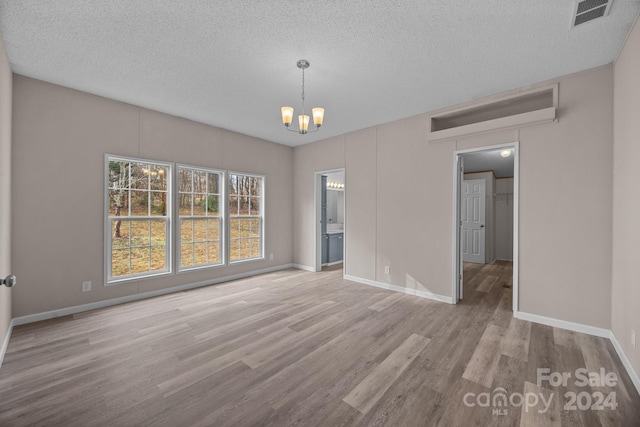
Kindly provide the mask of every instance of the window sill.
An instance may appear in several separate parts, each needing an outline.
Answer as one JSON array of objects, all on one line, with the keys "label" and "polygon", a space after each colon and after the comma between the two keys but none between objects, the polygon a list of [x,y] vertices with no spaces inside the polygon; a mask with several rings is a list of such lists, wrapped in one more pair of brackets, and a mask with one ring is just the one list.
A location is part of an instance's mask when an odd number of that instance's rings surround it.
[{"label": "window sill", "polygon": [[265,260],[265,257],[264,256],[260,256],[262,257],[251,258],[239,260],[231,261],[229,261],[229,266],[234,265],[250,262],[260,261]]},{"label": "window sill", "polygon": [[220,264],[211,264],[199,266],[190,267],[179,269],[177,272],[177,274],[187,273],[197,271],[216,268],[223,267],[226,265],[222,263],[218,263]]},{"label": "window sill", "polygon": [[149,274],[141,274],[137,275],[127,276],[123,278],[113,279],[114,278],[105,280],[105,286],[111,286],[128,283],[136,281],[149,279],[159,277],[163,277],[172,275],[174,273],[171,271],[166,271],[157,273]]}]

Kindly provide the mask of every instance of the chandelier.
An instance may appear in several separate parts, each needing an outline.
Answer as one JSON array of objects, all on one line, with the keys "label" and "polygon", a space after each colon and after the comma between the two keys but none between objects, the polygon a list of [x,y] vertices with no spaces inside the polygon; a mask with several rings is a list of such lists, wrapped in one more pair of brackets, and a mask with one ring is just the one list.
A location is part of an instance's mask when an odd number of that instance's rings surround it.
[{"label": "chandelier", "polygon": [[302,114],[298,115],[298,120],[299,126],[298,130],[290,128],[292,122],[294,107],[284,106],[281,109],[283,123],[287,130],[300,133],[301,134],[306,134],[309,132],[317,132],[323,123],[324,108],[316,107],[312,108],[312,113],[314,125],[316,126],[315,130],[309,131],[309,116],[305,114],[305,108],[304,104],[305,100],[305,91],[304,70],[308,68],[310,65],[309,61],[305,60],[299,60],[296,66],[302,70],[302,93],[301,97],[302,101]]}]

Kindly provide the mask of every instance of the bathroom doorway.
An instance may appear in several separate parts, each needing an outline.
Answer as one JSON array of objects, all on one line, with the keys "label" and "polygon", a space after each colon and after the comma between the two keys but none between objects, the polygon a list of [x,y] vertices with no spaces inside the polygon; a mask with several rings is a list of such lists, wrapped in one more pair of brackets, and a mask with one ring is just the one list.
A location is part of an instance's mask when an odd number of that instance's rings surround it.
[{"label": "bathroom doorway", "polygon": [[345,234],[345,173],[344,169],[320,171],[315,174],[316,189],[315,206],[316,226],[315,237],[316,261],[315,270],[320,271],[324,269],[343,269],[344,262]]}]

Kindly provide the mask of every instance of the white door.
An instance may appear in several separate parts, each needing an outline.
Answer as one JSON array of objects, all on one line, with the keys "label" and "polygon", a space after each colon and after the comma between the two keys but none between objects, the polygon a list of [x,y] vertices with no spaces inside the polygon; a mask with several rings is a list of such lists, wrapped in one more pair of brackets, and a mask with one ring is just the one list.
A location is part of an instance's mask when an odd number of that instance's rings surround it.
[{"label": "white door", "polygon": [[463,180],[461,188],[461,245],[463,261],[468,262],[480,263],[485,264],[485,180],[481,179]]}]

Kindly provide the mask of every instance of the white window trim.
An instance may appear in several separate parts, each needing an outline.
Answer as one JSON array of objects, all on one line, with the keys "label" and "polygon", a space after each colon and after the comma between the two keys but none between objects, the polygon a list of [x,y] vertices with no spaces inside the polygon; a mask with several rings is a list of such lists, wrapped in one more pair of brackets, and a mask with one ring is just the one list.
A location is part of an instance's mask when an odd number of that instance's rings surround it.
[{"label": "white window trim", "polygon": [[239,175],[257,178],[261,178],[261,186],[260,190],[261,196],[260,211],[260,215],[246,216],[242,218],[256,217],[261,219],[260,242],[260,251],[261,255],[259,257],[245,258],[237,260],[231,260],[231,243],[230,230],[231,216],[229,213],[229,204],[230,192],[227,187],[227,191],[228,196],[225,200],[225,217],[227,218],[226,237],[225,245],[227,249],[227,265],[235,265],[247,262],[260,261],[266,259],[265,254],[265,241],[266,217],[265,212],[266,196],[265,192],[266,184],[266,176],[262,174],[250,173],[235,171],[228,171],[227,176],[226,185],[229,186],[229,179],[231,175]]},{"label": "white window trim", "polygon": [[[142,279],[153,277],[165,276],[173,274],[173,247],[172,230],[173,208],[173,174],[174,164],[155,160],[143,159],[134,157],[105,154],[104,159],[103,182],[103,194],[104,248],[104,282],[105,286],[110,286]],[[120,161],[152,164],[166,167],[168,171],[167,176],[167,194],[166,201],[167,205],[166,228],[166,241],[165,270],[154,272],[150,272],[138,273],[115,278],[111,277],[112,247],[111,222],[112,218],[109,214],[109,161]],[[127,216],[127,219],[138,220],[160,219],[165,220],[165,217],[159,216],[141,216],[131,217]]]},{"label": "white window trim", "polygon": [[[176,220],[175,233],[176,250],[175,263],[175,269],[177,273],[191,272],[197,270],[220,267],[226,265],[226,256],[228,243],[226,239],[227,233],[226,207],[228,203],[227,198],[227,174],[225,171],[212,168],[177,163],[175,169],[175,176],[174,183],[175,197],[179,197],[179,180],[178,176],[180,168],[188,168],[188,169],[220,174],[220,202],[223,206],[219,210],[220,226],[219,230],[220,254],[220,262],[216,263],[203,264],[198,266],[180,267],[181,259],[181,247],[182,243],[180,234],[181,230],[180,222],[179,203],[175,202],[175,216]],[[202,218],[210,219],[215,217],[202,216]],[[200,216],[195,215],[188,218],[199,218]]]},{"label": "white window trim", "polygon": [[[266,246],[265,242],[266,228],[266,175],[261,174],[222,170],[213,168],[169,162],[105,153],[104,158],[103,183],[103,207],[104,237],[103,241],[104,257],[103,261],[104,277],[104,286],[110,286],[137,281],[143,279],[159,277],[191,272],[198,270],[258,261],[266,259]],[[166,221],[166,269],[161,271],[138,273],[116,278],[111,277],[112,247],[111,222],[112,218],[109,214],[109,161],[122,161],[136,163],[146,163],[166,167],[168,171],[167,176],[167,188],[166,192],[167,216],[135,216],[126,218],[133,220],[146,220],[161,219]],[[220,187],[220,197],[224,206],[220,211],[220,239],[221,263],[209,264],[179,269],[180,253],[179,206],[176,202],[179,191],[177,175],[179,167],[216,173],[221,174],[221,181],[225,184]],[[257,178],[261,178],[260,197],[260,215],[250,215],[242,218],[261,218],[260,243],[260,256],[231,261],[230,254],[229,178],[232,174]]]}]

